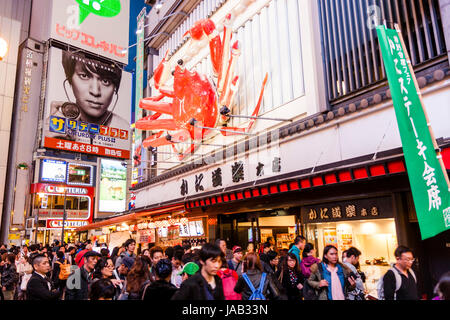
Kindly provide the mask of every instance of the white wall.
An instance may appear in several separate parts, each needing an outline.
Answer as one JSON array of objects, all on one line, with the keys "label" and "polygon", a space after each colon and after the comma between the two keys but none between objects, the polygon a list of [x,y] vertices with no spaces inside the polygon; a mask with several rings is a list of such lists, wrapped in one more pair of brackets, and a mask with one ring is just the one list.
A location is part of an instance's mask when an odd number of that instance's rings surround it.
[{"label": "white wall", "polygon": [[7,162],[8,158],[8,151],[13,103],[18,53],[18,47],[28,36],[28,32],[31,4],[31,0],[1,0],[0,11],[0,36],[6,40],[9,46],[8,54],[0,63],[0,144],[2,152],[0,152],[0,212],[2,212]]}]

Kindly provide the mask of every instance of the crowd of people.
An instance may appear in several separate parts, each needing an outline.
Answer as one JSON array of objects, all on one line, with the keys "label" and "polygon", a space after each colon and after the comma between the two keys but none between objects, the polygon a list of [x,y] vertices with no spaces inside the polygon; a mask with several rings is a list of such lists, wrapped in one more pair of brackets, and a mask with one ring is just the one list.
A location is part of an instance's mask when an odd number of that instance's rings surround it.
[{"label": "crowd of people", "polygon": [[[341,262],[337,247],[330,245],[326,246],[321,257],[317,257],[314,246],[298,235],[290,247],[279,252],[275,251],[273,238],[257,247],[251,242],[245,250],[239,246],[228,248],[225,240],[217,239],[214,244],[206,243],[199,249],[192,249],[189,245],[164,248],[156,246],[137,251],[135,240],[129,239],[121,246],[109,250],[105,244],[99,246],[95,243],[60,244],[57,240],[51,245],[35,245],[7,248],[4,244],[0,248],[1,261],[0,265],[1,283],[0,299],[5,300],[295,300],[364,300],[370,298],[364,286],[365,276],[358,265],[361,251],[353,247],[341,253]],[[417,278],[412,268],[415,259],[412,250],[400,245],[395,252],[396,262],[378,282],[378,299],[393,300],[418,300]],[[436,288],[434,300],[450,300],[450,271],[442,277]]]}]

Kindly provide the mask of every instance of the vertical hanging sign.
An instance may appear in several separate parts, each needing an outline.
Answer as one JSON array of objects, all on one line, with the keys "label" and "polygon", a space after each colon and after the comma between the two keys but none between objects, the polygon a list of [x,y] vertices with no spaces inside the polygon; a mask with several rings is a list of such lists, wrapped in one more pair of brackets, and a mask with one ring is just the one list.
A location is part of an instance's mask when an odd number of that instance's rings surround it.
[{"label": "vertical hanging sign", "polygon": [[401,139],[408,174],[422,238],[426,239],[450,229],[450,203],[449,180],[440,154],[437,147],[421,98],[413,69],[401,35],[399,30],[388,29],[384,26],[378,26],[377,31],[390,88]]},{"label": "vertical hanging sign", "polygon": [[[142,119],[142,109],[139,108],[139,102],[143,97],[143,80],[144,58],[144,40],[145,32],[144,32],[146,12],[145,6],[141,11],[137,18],[137,40],[136,71],[136,81],[135,104],[135,119]],[[139,153],[143,152],[142,148],[138,148],[142,142],[142,134],[141,130],[134,129],[133,155],[133,159]],[[140,175],[138,168],[133,167],[133,175]],[[139,180],[138,178],[135,180]]]}]

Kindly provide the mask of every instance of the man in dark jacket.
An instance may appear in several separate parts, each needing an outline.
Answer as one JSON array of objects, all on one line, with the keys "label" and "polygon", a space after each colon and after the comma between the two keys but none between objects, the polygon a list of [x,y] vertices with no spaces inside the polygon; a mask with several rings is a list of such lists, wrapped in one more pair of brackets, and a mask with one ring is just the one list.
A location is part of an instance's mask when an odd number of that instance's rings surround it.
[{"label": "man in dark jacket", "polygon": [[50,280],[46,275],[50,270],[50,265],[48,260],[46,256],[42,255],[38,255],[33,258],[32,264],[34,270],[30,279],[27,284],[26,295],[26,300],[58,300],[60,294],[59,290],[53,288],[52,284]]},{"label": "man in dark jacket", "polygon": [[200,272],[197,273],[182,283],[180,289],[176,292],[172,298],[172,300],[225,300],[223,289],[222,281],[217,274],[222,264],[222,259],[223,253],[219,247],[211,244],[205,244],[199,252],[199,260],[202,267]]},{"label": "man in dark jacket", "polygon": [[66,284],[66,289],[65,300],[88,300],[89,286],[93,278],[93,272],[98,259],[100,258],[100,254],[94,251],[88,251],[83,255],[84,262],[83,267],[77,270],[68,277]]},{"label": "man in dark jacket", "polygon": [[172,262],[167,259],[161,259],[154,267],[156,275],[156,280],[150,284],[144,289],[143,300],[170,300],[174,294],[177,290],[177,287],[170,283],[172,272]]}]

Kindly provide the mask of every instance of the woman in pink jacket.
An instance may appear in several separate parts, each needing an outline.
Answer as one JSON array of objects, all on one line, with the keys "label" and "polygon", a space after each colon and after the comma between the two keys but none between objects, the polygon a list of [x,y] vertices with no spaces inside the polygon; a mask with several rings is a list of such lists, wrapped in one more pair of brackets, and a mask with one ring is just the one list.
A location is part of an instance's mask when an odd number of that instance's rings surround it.
[{"label": "woman in pink jacket", "polygon": [[320,262],[320,259],[316,258],[315,255],[315,251],[314,246],[310,243],[306,243],[304,249],[302,253],[302,259],[300,264],[301,270],[303,274],[306,279],[310,277],[311,274],[310,269],[312,265]]}]

